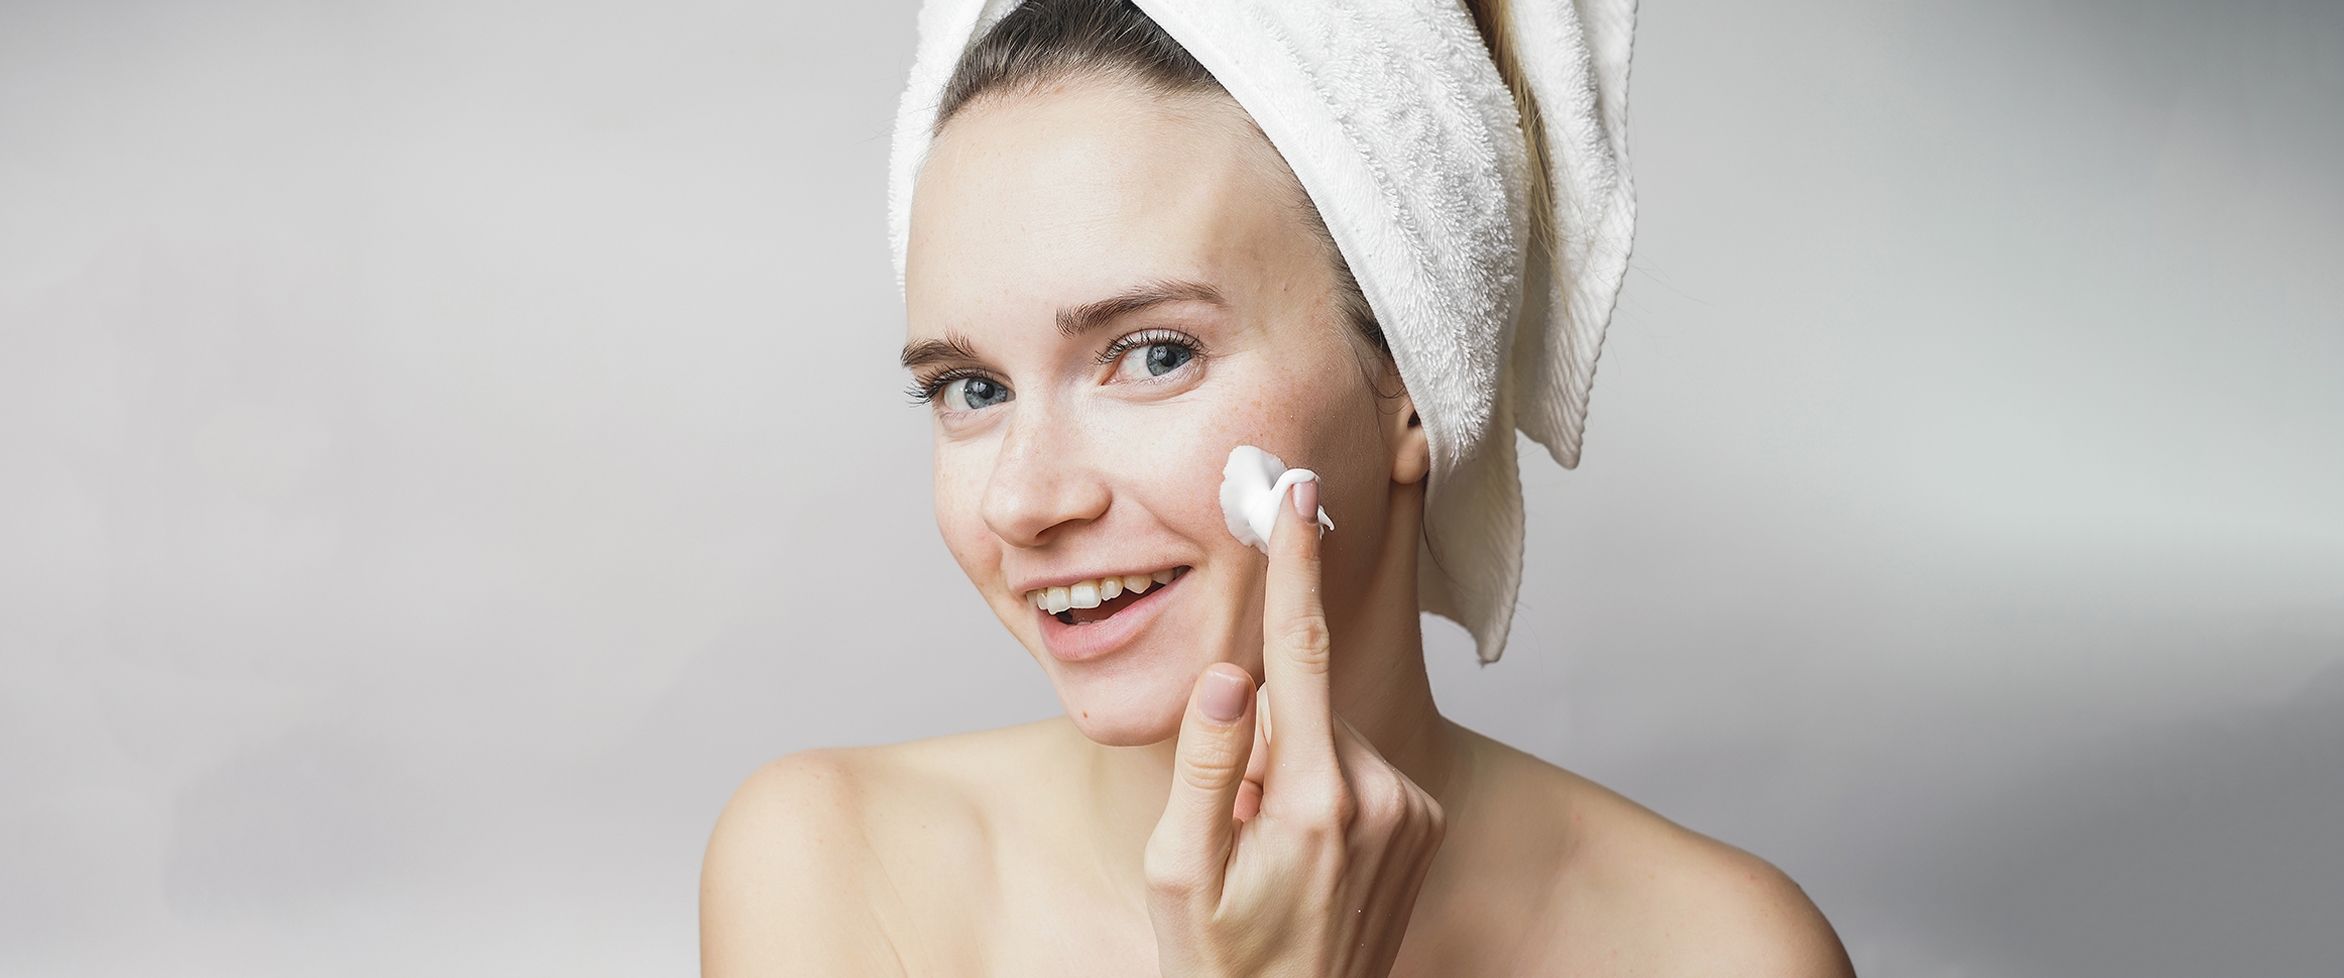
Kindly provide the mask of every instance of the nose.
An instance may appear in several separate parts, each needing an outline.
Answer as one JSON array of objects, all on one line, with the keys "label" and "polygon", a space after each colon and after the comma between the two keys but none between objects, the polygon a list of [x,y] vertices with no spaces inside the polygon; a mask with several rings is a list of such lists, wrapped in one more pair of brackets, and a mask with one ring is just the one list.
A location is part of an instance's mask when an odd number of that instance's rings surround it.
[{"label": "nose", "polygon": [[1084,433],[1075,425],[1066,424],[1058,411],[1024,411],[1010,419],[980,504],[984,520],[1004,542],[1021,548],[1045,544],[1055,529],[1065,524],[1088,522],[1104,514],[1111,494],[1089,465]]}]

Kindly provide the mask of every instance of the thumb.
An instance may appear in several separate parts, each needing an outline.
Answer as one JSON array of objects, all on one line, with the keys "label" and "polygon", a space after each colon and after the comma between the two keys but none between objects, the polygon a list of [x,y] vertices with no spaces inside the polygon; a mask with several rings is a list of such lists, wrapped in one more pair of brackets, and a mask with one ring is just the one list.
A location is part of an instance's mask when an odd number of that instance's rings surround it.
[{"label": "thumb", "polygon": [[1171,787],[1164,813],[1147,846],[1146,873],[1151,884],[1218,895],[1235,831],[1232,813],[1254,744],[1254,686],[1252,676],[1239,666],[1223,662],[1205,668],[1195,685],[1178,737]]}]

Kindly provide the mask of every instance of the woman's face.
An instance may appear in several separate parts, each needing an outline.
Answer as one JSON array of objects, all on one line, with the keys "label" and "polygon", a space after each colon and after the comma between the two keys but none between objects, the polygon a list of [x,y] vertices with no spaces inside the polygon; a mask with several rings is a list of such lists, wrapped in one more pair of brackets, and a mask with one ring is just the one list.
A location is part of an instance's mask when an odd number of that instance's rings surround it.
[{"label": "woman's face", "polygon": [[[1097,743],[1148,744],[1174,735],[1196,674],[1213,661],[1232,661],[1261,676],[1261,609],[1266,557],[1228,532],[1217,498],[1223,467],[1233,446],[1250,443],[1321,476],[1322,504],[1339,529],[1324,540],[1325,598],[1336,636],[1373,578],[1393,496],[1394,454],[1408,443],[1406,398],[1378,399],[1370,380],[1399,389],[1339,315],[1333,257],[1303,222],[1279,158],[1226,97],[1163,101],[1111,83],[1083,81],[966,107],[936,140],[918,179],[907,256],[908,356],[916,392],[933,392],[935,513],[948,548],[994,612],[1050,675],[1069,717]],[[1148,578],[1149,590],[1057,616],[1035,605],[1036,589],[1106,578]]]}]

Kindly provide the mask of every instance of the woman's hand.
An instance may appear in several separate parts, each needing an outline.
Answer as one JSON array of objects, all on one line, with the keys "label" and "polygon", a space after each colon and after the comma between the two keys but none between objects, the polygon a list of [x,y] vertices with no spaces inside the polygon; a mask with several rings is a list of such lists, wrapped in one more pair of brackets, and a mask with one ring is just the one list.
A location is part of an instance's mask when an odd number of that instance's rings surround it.
[{"label": "woman's hand", "polygon": [[1314,521],[1296,514],[1317,512],[1317,483],[1296,483],[1274,529],[1264,614],[1264,684],[1274,728],[1258,736],[1252,677],[1234,664],[1216,663],[1201,674],[1182,724],[1168,805],[1147,846],[1144,863],[1162,973],[1167,978],[1378,978],[1388,974],[1444,830],[1438,802],[1397,770],[1330,708],[1331,641],[1320,597],[1320,540]]}]

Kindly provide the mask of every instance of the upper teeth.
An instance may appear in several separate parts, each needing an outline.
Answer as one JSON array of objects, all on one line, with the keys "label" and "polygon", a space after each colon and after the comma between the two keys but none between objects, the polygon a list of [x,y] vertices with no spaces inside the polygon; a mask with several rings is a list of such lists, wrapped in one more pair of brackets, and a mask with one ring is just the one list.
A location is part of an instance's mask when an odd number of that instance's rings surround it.
[{"label": "upper teeth", "polygon": [[1155,585],[1168,583],[1185,572],[1186,567],[1175,567],[1152,572],[1111,576],[1059,586],[1030,590],[1024,597],[1038,609],[1055,615],[1071,609],[1090,609],[1117,598],[1125,591],[1144,593]]}]

